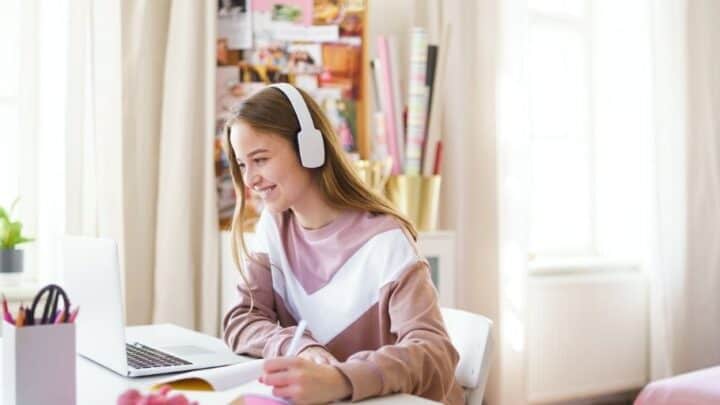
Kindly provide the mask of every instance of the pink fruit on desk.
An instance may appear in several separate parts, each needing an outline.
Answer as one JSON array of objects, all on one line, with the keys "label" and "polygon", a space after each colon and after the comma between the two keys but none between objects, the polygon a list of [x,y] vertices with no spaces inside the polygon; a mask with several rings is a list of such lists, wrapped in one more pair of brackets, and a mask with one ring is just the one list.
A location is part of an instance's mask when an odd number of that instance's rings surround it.
[{"label": "pink fruit on desk", "polygon": [[168,398],[166,404],[169,405],[193,405],[193,404],[197,405],[197,402],[189,402],[187,398],[184,395],[180,394],[176,394]]},{"label": "pink fruit on desk", "polygon": [[199,405],[196,401],[190,401],[182,394],[177,394],[167,397],[172,387],[168,386],[162,386],[157,392],[148,394],[147,396],[143,396],[137,389],[129,389],[118,397],[117,405]]},{"label": "pink fruit on desk", "polygon": [[134,389],[131,389],[126,391],[118,397],[117,401],[117,405],[136,405],[142,396],[138,390]]}]

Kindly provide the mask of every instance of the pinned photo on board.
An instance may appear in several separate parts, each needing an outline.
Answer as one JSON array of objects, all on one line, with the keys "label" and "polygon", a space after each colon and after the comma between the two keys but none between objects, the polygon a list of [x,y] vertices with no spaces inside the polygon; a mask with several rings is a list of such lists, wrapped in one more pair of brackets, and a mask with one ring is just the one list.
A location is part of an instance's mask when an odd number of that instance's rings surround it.
[{"label": "pinned photo on board", "polygon": [[320,87],[334,87],[342,90],[345,98],[356,100],[359,96],[361,79],[361,63],[362,51],[360,47],[352,45],[337,43],[327,43],[322,45],[322,52],[324,72],[320,77]]},{"label": "pinned photo on board", "polygon": [[254,0],[251,8],[254,40],[256,47],[265,41],[333,42],[339,39],[339,31],[337,26],[313,25],[313,0]]},{"label": "pinned photo on board", "polygon": [[218,0],[217,23],[217,33],[218,37],[226,39],[226,46],[230,49],[250,49],[253,45],[253,33],[251,16],[248,5],[252,0]]},{"label": "pinned photo on board", "polygon": [[267,15],[271,21],[297,24],[307,26],[312,25],[313,13],[313,0],[254,0],[251,9],[252,13],[263,13]]},{"label": "pinned photo on board", "polygon": [[300,44],[297,43],[288,45],[288,61],[287,68],[290,73],[301,74],[316,74],[321,73],[323,69],[322,52],[322,48],[320,44],[308,43],[310,44]]},{"label": "pinned photo on board", "polygon": [[345,152],[357,152],[357,106],[355,101],[345,98],[342,89],[330,87],[321,87],[314,90],[308,91],[315,101],[316,100],[326,115]]},{"label": "pinned photo on board", "polygon": [[232,117],[234,111],[239,108],[243,101],[266,86],[266,84],[261,82],[241,82],[236,79],[227,82],[223,93],[219,95],[216,108],[216,118],[227,119]]},{"label": "pinned photo on board", "polygon": [[236,65],[240,61],[241,57],[241,50],[236,50],[230,49],[228,43],[228,38],[218,38],[216,42],[216,62],[217,66],[225,66]]},{"label": "pinned photo on board", "polygon": [[363,32],[363,27],[365,4],[365,0],[314,0],[313,24],[318,25],[335,25],[339,26],[339,35],[342,37],[357,37],[359,42]]}]

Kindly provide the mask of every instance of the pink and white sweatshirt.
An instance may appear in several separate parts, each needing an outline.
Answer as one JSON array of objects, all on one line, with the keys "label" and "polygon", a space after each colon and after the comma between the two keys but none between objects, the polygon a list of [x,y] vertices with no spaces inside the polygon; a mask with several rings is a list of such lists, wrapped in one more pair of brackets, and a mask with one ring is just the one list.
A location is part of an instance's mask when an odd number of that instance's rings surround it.
[{"label": "pink and white sweatshirt", "polygon": [[[268,358],[284,356],[298,320],[305,319],[308,325],[298,350],[321,345],[340,361],[336,366],[352,384],[352,401],[393,393],[410,393],[448,404],[463,404],[463,391],[453,376],[459,358],[447,335],[438,305],[437,294],[430,278],[428,265],[399,221],[391,216],[349,211],[321,229],[309,230],[301,228],[291,210],[280,214],[263,212],[257,225],[251,260],[246,261],[247,286],[242,282],[238,285],[239,303],[226,314],[223,321],[225,341],[236,353]],[[254,306],[250,312],[250,290],[253,294]]]}]

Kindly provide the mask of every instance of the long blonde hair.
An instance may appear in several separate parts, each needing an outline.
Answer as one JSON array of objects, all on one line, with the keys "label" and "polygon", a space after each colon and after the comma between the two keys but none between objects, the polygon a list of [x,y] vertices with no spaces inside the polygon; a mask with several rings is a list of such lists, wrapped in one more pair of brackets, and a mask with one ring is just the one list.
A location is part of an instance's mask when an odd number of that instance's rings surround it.
[{"label": "long blonde hair", "polygon": [[[230,127],[240,120],[258,131],[279,135],[295,146],[297,152],[297,134],[300,128],[295,112],[287,99],[279,89],[267,88],[258,92],[246,100],[227,122],[224,131],[224,143],[237,200],[231,225],[233,259],[243,279],[247,285],[247,280],[238,251],[239,245],[245,257],[254,260],[249,254],[244,240],[245,186],[235,154],[230,142]],[[411,222],[395,209],[385,197],[374,192],[361,181],[354,170],[328,120],[318,105],[305,91],[298,89],[304,98],[316,127],[322,134],[325,151],[325,163],[321,168],[310,169],[328,203],[335,208],[365,211],[375,214],[391,215],[397,219],[413,238],[417,240],[417,232]]]}]

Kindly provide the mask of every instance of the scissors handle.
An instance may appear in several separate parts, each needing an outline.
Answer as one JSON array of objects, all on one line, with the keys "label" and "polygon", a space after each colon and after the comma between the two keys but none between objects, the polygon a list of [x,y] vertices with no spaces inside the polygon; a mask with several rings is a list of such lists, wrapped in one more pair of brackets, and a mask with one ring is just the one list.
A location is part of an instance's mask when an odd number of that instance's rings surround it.
[{"label": "scissors handle", "polygon": [[64,311],[66,315],[70,308],[70,303],[66,293],[62,288],[54,284],[49,284],[41,289],[36,295],[33,301],[30,311],[30,325],[34,324],[36,320],[35,315],[37,307],[43,296],[47,291],[47,298],[44,305],[42,316],[39,323],[43,324],[52,323],[56,314],[58,305],[58,295],[63,299]]}]

